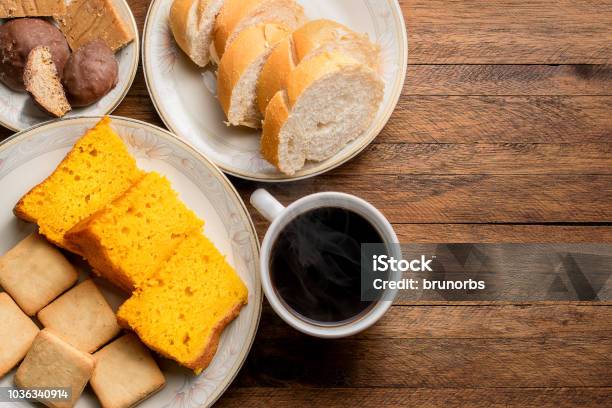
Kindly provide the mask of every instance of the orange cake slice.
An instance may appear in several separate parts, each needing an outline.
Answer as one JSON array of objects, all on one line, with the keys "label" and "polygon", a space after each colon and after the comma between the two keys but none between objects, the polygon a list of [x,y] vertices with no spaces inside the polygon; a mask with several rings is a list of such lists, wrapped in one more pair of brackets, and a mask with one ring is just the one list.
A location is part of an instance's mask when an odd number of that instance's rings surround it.
[{"label": "orange cake slice", "polygon": [[101,210],[76,225],[66,234],[66,238],[71,244],[77,247],[97,273],[126,290],[131,291],[151,276],[172,254],[180,242],[191,233],[201,231],[204,224],[195,214],[182,203],[166,178],[153,172],[145,175],[123,194]]},{"label": "orange cake slice", "polygon": [[239,313],[241,309],[247,302],[248,290],[236,272],[212,243],[200,233],[194,233],[181,243],[172,257],[120,307],[117,315],[120,325],[133,329],[147,346],[187,367],[199,372],[208,366],[216,351],[220,336],[224,329]]},{"label": "orange cake slice", "polygon": [[111,120],[107,116],[77,141],[73,148],[50,176],[21,198],[13,210],[16,216],[27,221],[37,223],[41,234],[45,235],[50,242],[75,252],[76,248],[64,239],[65,233],[76,224],[102,208],[127,190],[131,185],[142,177],[143,173],[137,167],[135,161],[128,152],[123,142],[110,126]]}]

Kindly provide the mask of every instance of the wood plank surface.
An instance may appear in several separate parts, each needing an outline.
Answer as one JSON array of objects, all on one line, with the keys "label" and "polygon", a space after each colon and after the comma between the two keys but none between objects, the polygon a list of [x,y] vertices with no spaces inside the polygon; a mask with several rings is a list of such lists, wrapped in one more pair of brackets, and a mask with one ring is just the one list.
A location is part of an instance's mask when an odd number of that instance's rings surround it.
[{"label": "wood plank surface", "polygon": [[455,174],[459,175],[472,174],[512,175],[575,174],[607,175],[612,174],[612,143],[548,144],[522,143],[470,143],[466,144],[450,143],[377,143],[355,159],[335,171],[334,175],[345,175],[358,174],[362,175],[443,174]]},{"label": "wood plank surface", "polygon": [[[394,223],[393,226],[400,242],[405,243],[592,243],[596,242],[603,243],[612,243],[612,228],[608,226],[578,226],[539,224],[453,224],[433,223],[429,224],[409,223]],[[249,206],[258,235],[262,240],[270,224],[263,217],[256,213],[255,209]]]},{"label": "wood plank surface", "polygon": [[[612,338],[612,307],[593,304],[576,303],[560,304],[532,304],[516,305],[510,304],[498,305],[493,303],[461,306],[461,301],[453,305],[394,305],[378,324],[355,336],[354,340],[402,339],[530,339],[536,342],[543,338],[570,338],[579,336],[601,338]],[[276,316],[270,306],[266,302],[262,317],[267,324],[260,328],[259,335],[263,341],[286,339],[296,341],[303,336],[297,331],[288,329],[281,319]]]},{"label": "wood plank surface", "polygon": [[609,1],[541,0],[399,0],[406,22],[410,43],[410,64],[604,64],[612,61],[612,5]]},{"label": "wood plank surface", "polygon": [[[333,190],[356,194],[372,202],[391,220],[401,242],[533,242],[612,242],[612,0],[399,0],[409,35],[409,62],[407,78],[397,109],[379,137],[357,158],[322,177],[283,185],[250,182],[229,177],[245,200],[257,187],[265,187],[287,204],[310,193]],[[524,304],[480,302],[436,302],[412,304],[397,302],[377,325],[350,339],[326,341],[306,337],[284,324],[265,302],[259,331],[245,367],[217,405],[223,407],[348,407],[451,407],[500,408],[605,407],[612,401],[612,305],[608,303],[549,303]],[[140,66],[135,82],[115,114],[164,126],[151,103]],[[128,0],[141,32],[150,0]],[[248,204],[261,239],[269,224]],[[0,140],[13,133],[2,129]]]},{"label": "wood plank surface", "polygon": [[[439,175],[355,175],[348,177],[342,175],[328,174],[315,179],[277,185],[266,185],[267,189],[285,204],[291,203],[295,198],[318,192],[329,191],[338,191],[357,194],[382,210],[392,223],[558,223],[563,222],[586,223],[612,223],[612,175],[584,175],[580,176],[562,175],[529,176],[521,175],[502,176],[494,175],[469,175],[465,176]],[[234,180],[246,201],[255,187],[252,183]]]},{"label": "wood plank surface", "polygon": [[251,356],[236,381],[236,386],[353,387],[422,387],[427,388],[578,387],[587,386],[612,387],[612,339],[581,336],[568,338],[556,337],[544,337],[536,339],[480,338],[461,339],[453,338],[434,339],[430,338],[408,339],[360,339],[352,338],[329,341],[301,336],[295,339],[268,339],[256,342],[257,346],[251,350]]},{"label": "wood plank surface", "polygon": [[378,143],[396,143],[413,142],[436,143],[566,143],[609,142],[612,137],[612,97],[571,96],[406,96],[401,98],[397,108],[388,124],[377,139]]},{"label": "wood plank surface", "polygon": [[[394,228],[400,242],[411,243],[591,243],[595,242],[612,243],[612,229],[608,226],[572,226],[535,224],[523,225],[462,224],[395,224]],[[261,221],[257,224],[265,224]],[[262,225],[262,231],[266,226]]]},{"label": "wood plank surface", "polygon": [[496,95],[500,96],[519,95],[541,95],[545,96],[556,95],[593,95],[608,96],[612,95],[612,65],[409,65],[403,95],[443,96],[480,95]]},{"label": "wood plank surface", "polygon": [[312,407],[341,408],[357,406],[364,408],[401,407],[424,408],[544,408],[572,408],[605,407],[612,397],[612,388],[591,388],[587,387],[543,389],[533,388],[460,389],[390,388],[324,388],[326,389],[261,387],[235,388],[229,390],[217,405],[221,407],[257,408],[262,407],[297,407],[301,406]]}]

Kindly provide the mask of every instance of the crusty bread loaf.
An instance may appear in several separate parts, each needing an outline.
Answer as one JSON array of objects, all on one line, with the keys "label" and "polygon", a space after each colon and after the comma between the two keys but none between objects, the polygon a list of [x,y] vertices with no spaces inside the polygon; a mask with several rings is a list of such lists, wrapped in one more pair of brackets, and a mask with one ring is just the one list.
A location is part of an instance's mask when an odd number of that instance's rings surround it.
[{"label": "crusty bread loaf", "polygon": [[226,0],[215,22],[214,37],[214,53],[218,59],[222,58],[225,51],[235,38],[246,28],[264,23],[275,23],[283,25],[293,30],[302,25],[305,20],[304,11],[302,7],[294,0]]},{"label": "crusty bread loaf", "polygon": [[66,9],[64,0],[39,0],[35,1],[13,0],[0,0],[0,18],[34,17],[43,17],[60,16],[66,13]]},{"label": "crusty bread loaf", "polygon": [[170,11],[169,20],[169,24],[175,39],[180,48],[189,56],[194,63],[201,67],[206,66],[210,60],[210,50],[213,38],[213,34],[215,19],[223,4],[224,0],[174,0]]},{"label": "crusty bread loaf", "polygon": [[268,104],[277,92],[286,88],[289,74],[300,62],[324,52],[341,51],[347,54],[376,71],[379,71],[380,50],[379,46],[371,42],[367,35],[358,34],[341,24],[330,20],[320,19],[306,23],[274,48],[264,66],[261,73],[257,91],[258,97],[258,108],[263,115]]},{"label": "crusty bread loaf", "polygon": [[58,71],[53,60],[51,52],[49,48],[44,46],[37,46],[30,51],[26,64],[23,77],[26,90],[40,107],[50,114],[56,117],[62,117],[72,109],[66,97]]},{"label": "crusty bread loaf", "polygon": [[319,54],[300,63],[289,75],[286,91],[279,91],[267,108],[265,117],[261,144],[263,156],[285,174],[291,175],[303,167],[306,160],[321,161],[331,157],[350,141],[358,137],[370,126],[382,100],[384,91],[384,83],[375,71],[342,52],[333,51]]},{"label": "crusty bread loaf", "polygon": [[257,106],[257,84],[262,67],[275,44],[290,35],[290,30],[283,26],[275,24],[261,24],[243,30],[228,48],[219,64],[218,83],[218,98],[230,124],[237,126],[241,125],[256,128],[261,128],[262,115]]}]

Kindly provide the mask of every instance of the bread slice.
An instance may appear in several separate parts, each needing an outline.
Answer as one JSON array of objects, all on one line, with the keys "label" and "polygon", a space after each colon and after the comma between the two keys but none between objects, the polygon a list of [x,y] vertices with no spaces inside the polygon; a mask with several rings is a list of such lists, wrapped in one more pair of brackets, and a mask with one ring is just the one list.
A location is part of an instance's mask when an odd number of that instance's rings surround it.
[{"label": "bread slice", "polygon": [[30,51],[26,63],[23,76],[25,88],[37,104],[48,113],[56,117],[62,117],[72,109],[67,99],[56,67],[53,61],[50,49],[44,46],[37,46]]},{"label": "bread slice", "polygon": [[261,73],[257,90],[259,111],[264,114],[268,104],[277,92],[287,87],[287,80],[291,72],[299,63],[324,52],[341,51],[376,71],[379,71],[380,59],[380,47],[370,41],[367,35],[358,34],[342,24],[326,19],[309,21],[276,46],[265,63]]},{"label": "bread slice", "polygon": [[179,46],[191,59],[195,63],[201,67],[205,67],[210,61],[210,50],[213,39],[213,35],[215,19],[225,0],[174,0],[170,11],[169,20],[169,24],[175,39]]},{"label": "bread slice", "polygon": [[133,329],[147,346],[163,355],[176,361],[180,364],[199,372],[208,366],[215,354],[221,334],[226,326],[238,315],[241,309],[247,302],[248,290],[238,275],[225,258],[208,239],[198,232],[191,235],[180,244],[174,254],[150,280],[133,294],[120,308],[116,316],[121,326]]},{"label": "bread slice", "polygon": [[64,0],[38,0],[34,1],[14,0],[0,0],[0,18],[34,17],[43,17],[60,16],[66,13],[66,9]]},{"label": "bread slice", "polygon": [[171,256],[174,250],[186,236],[195,231],[200,231],[205,223],[182,203],[166,178],[153,172],[147,174],[124,193],[104,208],[76,225],[64,235],[66,240],[77,247],[97,273],[130,293],[137,286],[149,279],[159,266]]},{"label": "bread slice", "polygon": [[290,30],[283,26],[275,24],[261,24],[243,30],[228,48],[220,62],[218,74],[218,98],[230,124],[237,126],[242,125],[254,128],[261,128],[262,114],[258,111],[256,89],[261,70],[274,45],[290,34]]},{"label": "bread slice", "polygon": [[65,232],[81,221],[102,208],[121,194],[144,175],[138,168],[135,161],[120,138],[110,126],[111,120],[105,117],[76,142],[71,150],[50,176],[23,196],[14,209],[14,214],[21,219],[38,224],[40,233],[53,243],[74,252],[79,252],[64,239]]},{"label": "bread slice", "polygon": [[225,51],[240,33],[246,28],[264,23],[275,23],[283,25],[293,30],[302,25],[305,20],[304,9],[294,0],[226,0],[215,22],[214,37],[214,54],[221,60]]},{"label": "bread slice", "polygon": [[263,157],[285,174],[292,175],[303,167],[306,160],[322,161],[335,154],[350,141],[360,136],[371,124],[382,100],[384,91],[384,82],[375,71],[343,53],[335,51],[322,53],[299,64],[290,74],[286,91],[279,91],[274,97],[266,110],[261,145]]}]

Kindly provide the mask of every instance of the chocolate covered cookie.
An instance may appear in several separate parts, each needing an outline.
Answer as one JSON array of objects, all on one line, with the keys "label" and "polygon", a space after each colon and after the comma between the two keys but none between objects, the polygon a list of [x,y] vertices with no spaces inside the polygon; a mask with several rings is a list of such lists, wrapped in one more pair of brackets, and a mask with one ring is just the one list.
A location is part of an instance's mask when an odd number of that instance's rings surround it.
[{"label": "chocolate covered cookie", "polygon": [[44,46],[49,48],[54,63],[60,76],[70,55],[70,49],[64,36],[57,27],[45,20],[36,18],[21,18],[11,20],[0,26],[0,80],[13,90],[24,91],[23,71],[30,51],[37,46]]},{"label": "chocolate covered cookie", "polygon": [[85,44],[76,50],[69,59],[64,69],[63,83],[70,102],[74,106],[86,106],[95,103],[108,93],[116,86],[118,79],[118,63],[111,48],[102,39],[96,39]]}]

